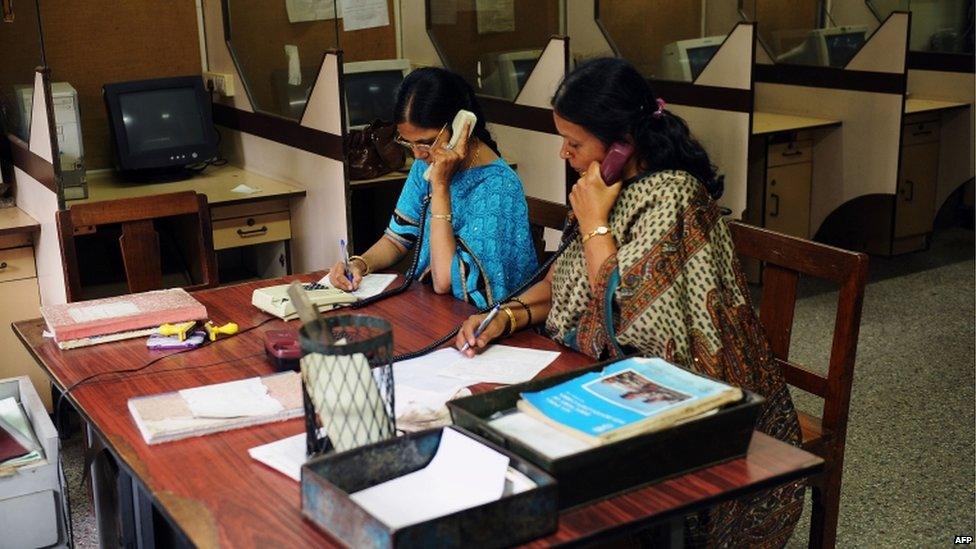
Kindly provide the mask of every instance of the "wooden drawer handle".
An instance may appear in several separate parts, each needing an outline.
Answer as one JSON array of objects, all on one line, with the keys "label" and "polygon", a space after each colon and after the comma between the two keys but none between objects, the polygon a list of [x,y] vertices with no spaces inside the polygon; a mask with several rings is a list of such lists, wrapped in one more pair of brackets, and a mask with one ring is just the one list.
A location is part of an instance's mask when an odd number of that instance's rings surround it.
[{"label": "wooden drawer handle", "polygon": [[914,201],[914,189],[915,185],[913,181],[909,180],[906,180],[907,187],[906,192],[907,196],[906,197],[906,201]]},{"label": "wooden drawer handle", "polygon": [[768,214],[772,217],[775,217],[779,215],[780,199],[778,195],[774,193],[771,193],[770,198],[771,200],[775,200],[775,206],[773,210]]},{"label": "wooden drawer handle", "polygon": [[237,229],[237,233],[241,238],[245,238],[267,234],[268,230],[268,226],[262,226],[262,227],[255,229],[246,230],[242,229]]},{"label": "wooden drawer handle", "polygon": [[926,135],[931,135],[933,132],[930,130],[927,130],[923,131],[912,132],[913,137],[916,137]]},{"label": "wooden drawer handle", "polygon": [[0,261],[0,270],[3,270],[7,268],[8,267],[8,263],[6,261],[2,261],[1,263]]},{"label": "wooden drawer handle", "polygon": [[789,157],[801,155],[804,153],[800,150],[793,150],[795,151],[787,152],[782,152],[781,155],[785,157]]}]

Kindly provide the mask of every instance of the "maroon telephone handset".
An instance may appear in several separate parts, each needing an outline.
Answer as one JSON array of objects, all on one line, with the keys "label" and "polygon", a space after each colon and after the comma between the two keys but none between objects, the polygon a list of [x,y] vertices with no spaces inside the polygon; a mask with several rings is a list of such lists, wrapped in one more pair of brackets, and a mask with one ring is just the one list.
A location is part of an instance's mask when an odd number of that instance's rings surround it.
[{"label": "maroon telephone handset", "polygon": [[610,147],[600,167],[600,173],[602,178],[607,185],[612,185],[620,179],[624,167],[634,152],[634,146],[628,142],[614,142]]}]

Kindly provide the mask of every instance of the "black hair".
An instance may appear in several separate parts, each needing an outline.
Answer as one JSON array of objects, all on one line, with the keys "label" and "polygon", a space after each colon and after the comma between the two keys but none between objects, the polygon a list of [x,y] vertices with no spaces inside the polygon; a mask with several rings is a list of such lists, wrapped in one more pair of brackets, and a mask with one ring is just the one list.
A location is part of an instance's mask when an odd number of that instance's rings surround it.
[{"label": "black hair", "polygon": [[606,146],[625,139],[628,134],[633,138],[641,169],[656,171],[672,169],[688,171],[702,183],[713,198],[718,198],[723,193],[723,186],[704,148],[691,135],[687,124],[683,119],[663,108],[658,115],[658,100],[646,79],[627,61],[619,58],[598,58],[583,63],[563,79],[552,99],[554,110],[561,117],[584,128],[598,138]]},{"label": "black hair", "polygon": [[495,153],[500,155],[497,145],[488,131],[480,105],[471,86],[459,75],[445,69],[433,67],[415,69],[406,76],[397,91],[394,112],[394,122],[398,124],[405,122],[424,128],[441,128],[451,123],[459,110],[467,110],[476,115],[477,121],[473,130],[473,135],[490,147]]}]

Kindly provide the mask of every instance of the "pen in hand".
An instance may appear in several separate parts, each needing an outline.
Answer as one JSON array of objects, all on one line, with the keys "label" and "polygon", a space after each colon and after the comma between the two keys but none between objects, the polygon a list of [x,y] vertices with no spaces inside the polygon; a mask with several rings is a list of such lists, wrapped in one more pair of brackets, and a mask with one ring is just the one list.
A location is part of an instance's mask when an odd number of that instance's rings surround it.
[{"label": "pen in hand", "polygon": [[345,240],[341,238],[339,242],[340,246],[340,254],[342,258],[344,267],[344,274],[348,281],[352,283],[354,279],[353,275],[350,269],[348,252]]},{"label": "pen in hand", "polygon": [[[496,316],[500,310],[501,303],[499,301],[491,310],[476,328],[473,334],[473,338],[477,339]],[[460,352],[464,352],[470,349],[470,344],[466,341],[460,349]]]}]

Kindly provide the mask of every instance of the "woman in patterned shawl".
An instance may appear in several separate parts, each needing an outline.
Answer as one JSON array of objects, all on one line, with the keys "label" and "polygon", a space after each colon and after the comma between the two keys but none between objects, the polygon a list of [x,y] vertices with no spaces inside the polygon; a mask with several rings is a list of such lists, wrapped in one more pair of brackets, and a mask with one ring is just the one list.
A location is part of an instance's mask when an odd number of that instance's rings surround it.
[{"label": "woman in patterned shawl", "polygon": [[[449,293],[482,309],[512,292],[536,270],[537,263],[529,229],[527,207],[520,179],[499,155],[496,145],[489,133],[473,90],[459,75],[440,68],[421,68],[410,73],[398,89],[394,112],[398,135],[396,141],[411,150],[415,159],[385,234],[362,255],[350,257],[348,280],[341,260],[329,272],[333,286],[350,291],[357,288],[362,277],[369,272],[386,268],[398,262],[415,246],[420,232],[420,218],[425,217],[425,226],[416,273],[419,278],[429,277],[436,293]],[[462,137],[453,149],[446,147],[452,136],[451,122],[461,108],[472,112],[478,117],[470,138]],[[422,176],[430,166],[429,182]]]},{"label": "woman in patterned shawl", "polygon": [[[753,308],[728,229],[713,199],[723,190],[705,151],[690,135],[685,121],[668,111],[636,70],[623,59],[597,59],[580,66],[563,81],[553,98],[555,126],[564,140],[561,154],[581,175],[568,197],[580,230],[569,235],[573,240],[542,281],[502,308],[503,312],[476,339],[473,334],[483,315],[468,318],[456,340],[456,346],[471,345],[468,355],[484,348],[491,340],[537,322],[557,341],[600,360],[633,352],[655,356],[761,394],[766,400],[756,428],[783,441],[799,444],[800,431],[791,398]],[[692,546],[782,546],[789,538],[802,510],[802,487],[793,484],[688,517],[685,540]],[[631,142],[636,150],[622,171],[623,182],[603,182],[598,168],[611,144],[619,141]]]}]

